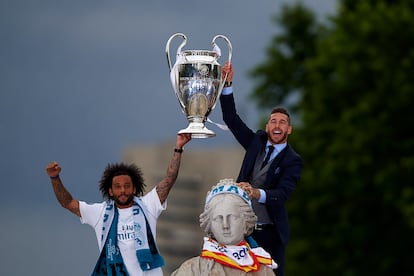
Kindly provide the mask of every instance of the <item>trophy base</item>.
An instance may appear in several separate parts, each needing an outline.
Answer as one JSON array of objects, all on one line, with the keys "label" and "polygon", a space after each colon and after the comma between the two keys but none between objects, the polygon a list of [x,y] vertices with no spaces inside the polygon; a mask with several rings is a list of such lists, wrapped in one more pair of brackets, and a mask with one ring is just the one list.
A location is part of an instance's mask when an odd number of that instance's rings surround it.
[{"label": "trophy base", "polygon": [[192,122],[194,123],[190,123],[188,127],[179,131],[178,134],[183,134],[190,133],[192,138],[208,138],[215,137],[216,135],[214,132],[208,129],[201,123],[196,123]]}]

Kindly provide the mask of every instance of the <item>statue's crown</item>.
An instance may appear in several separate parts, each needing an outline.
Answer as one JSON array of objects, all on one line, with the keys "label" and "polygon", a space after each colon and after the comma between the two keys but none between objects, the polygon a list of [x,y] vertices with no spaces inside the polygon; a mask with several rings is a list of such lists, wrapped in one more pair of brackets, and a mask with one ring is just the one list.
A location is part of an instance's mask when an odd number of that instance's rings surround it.
[{"label": "statue's crown", "polygon": [[214,186],[211,189],[207,194],[206,200],[205,204],[207,205],[213,197],[214,197],[220,194],[233,194],[238,196],[251,206],[251,201],[246,192],[235,183],[233,179],[222,179]]}]

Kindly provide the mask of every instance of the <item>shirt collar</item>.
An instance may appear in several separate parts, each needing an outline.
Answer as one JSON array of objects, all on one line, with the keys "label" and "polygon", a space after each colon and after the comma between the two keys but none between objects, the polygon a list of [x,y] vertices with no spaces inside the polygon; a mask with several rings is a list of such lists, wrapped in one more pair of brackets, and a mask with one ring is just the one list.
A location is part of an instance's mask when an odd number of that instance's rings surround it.
[{"label": "shirt collar", "polygon": [[[287,145],[287,142],[281,144],[277,144],[273,145],[275,148],[275,152],[278,153],[282,151]],[[267,150],[268,146],[271,146],[272,145],[268,140],[266,144],[266,148]]]}]

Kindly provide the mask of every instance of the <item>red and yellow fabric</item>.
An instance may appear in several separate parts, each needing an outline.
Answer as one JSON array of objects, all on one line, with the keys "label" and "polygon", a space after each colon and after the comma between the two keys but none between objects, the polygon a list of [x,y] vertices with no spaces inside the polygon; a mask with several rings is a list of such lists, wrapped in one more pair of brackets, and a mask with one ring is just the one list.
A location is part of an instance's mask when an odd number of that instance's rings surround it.
[{"label": "red and yellow fabric", "polygon": [[246,241],[243,241],[239,244],[235,246],[228,246],[221,244],[214,240],[208,238],[204,238],[203,249],[201,253],[201,257],[215,260],[223,265],[238,269],[246,272],[255,271],[259,270],[261,264],[265,265],[272,266],[272,260],[269,254],[261,248],[257,248],[251,249],[249,245]]}]

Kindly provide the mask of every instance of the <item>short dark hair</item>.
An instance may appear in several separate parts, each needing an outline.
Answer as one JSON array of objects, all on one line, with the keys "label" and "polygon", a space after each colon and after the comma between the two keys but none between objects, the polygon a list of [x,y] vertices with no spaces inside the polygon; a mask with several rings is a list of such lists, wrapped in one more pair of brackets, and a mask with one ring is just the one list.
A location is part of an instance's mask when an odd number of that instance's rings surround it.
[{"label": "short dark hair", "polygon": [[99,188],[101,192],[104,199],[110,199],[109,190],[112,186],[112,181],[115,176],[124,175],[128,175],[131,179],[136,191],[135,194],[137,196],[142,196],[145,190],[145,186],[143,175],[140,168],[133,164],[117,163],[112,164],[108,164],[105,169],[99,183]]},{"label": "short dark hair", "polygon": [[290,115],[287,109],[283,107],[277,106],[279,107],[274,107],[271,112],[271,114],[277,113],[281,113],[286,115],[288,118],[289,124],[290,122]]}]

